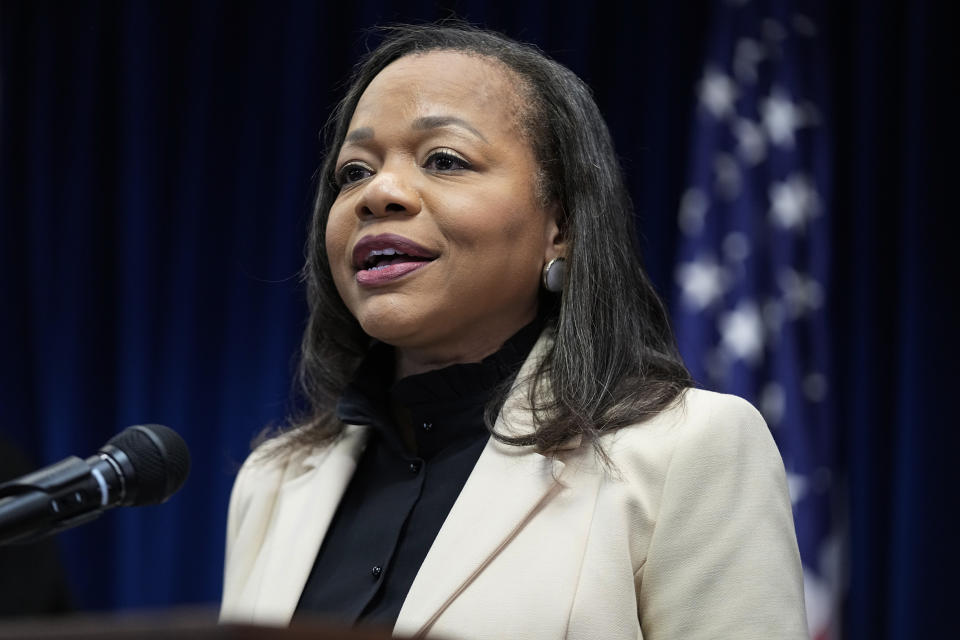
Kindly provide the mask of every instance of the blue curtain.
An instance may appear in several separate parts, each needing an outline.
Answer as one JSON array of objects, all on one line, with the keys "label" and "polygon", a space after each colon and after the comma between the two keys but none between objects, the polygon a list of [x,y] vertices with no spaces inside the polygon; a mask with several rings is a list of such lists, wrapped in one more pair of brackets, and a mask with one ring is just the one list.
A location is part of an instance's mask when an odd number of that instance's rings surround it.
[{"label": "blue curtain", "polygon": [[[88,455],[126,425],[157,421],[179,430],[192,450],[194,468],[183,490],[163,506],[117,510],[58,537],[74,600],[84,610],[215,602],[219,598],[226,508],[233,475],[256,433],[288,412],[293,367],[306,311],[298,276],[315,172],[322,151],[316,137],[354,60],[377,39],[364,31],[379,22],[432,20],[455,14],[537,44],[589,82],[615,137],[637,208],[646,265],[660,291],[671,297],[678,241],[675,215],[685,184],[695,96],[711,25],[709,4],[665,3],[459,2],[129,2],[1,2],[0,7],[0,435],[22,448],[38,467],[71,455]],[[955,419],[946,411],[948,340],[957,324],[949,314],[956,284],[946,263],[948,236],[936,220],[945,206],[949,156],[935,163],[934,151],[953,113],[946,106],[948,23],[930,4],[862,1],[827,7],[823,34],[832,56],[827,69],[834,98],[833,284],[829,310],[843,463],[849,488],[850,551],[845,638],[927,637],[947,621],[948,583],[959,571],[954,537],[942,522],[949,509]]]}]

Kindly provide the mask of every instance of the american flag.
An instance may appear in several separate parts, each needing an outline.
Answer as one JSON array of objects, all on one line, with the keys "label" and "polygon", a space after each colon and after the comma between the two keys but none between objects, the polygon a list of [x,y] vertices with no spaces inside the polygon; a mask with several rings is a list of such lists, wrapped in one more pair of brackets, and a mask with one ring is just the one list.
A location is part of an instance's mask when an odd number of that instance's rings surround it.
[{"label": "american flag", "polygon": [[715,3],[704,67],[696,90],[697,102],[687,187],[679,206],[680,235],[673,314],[682,353],[696,380],[705,387],[745,397],[761,410],[779,446],[786,467],[803,567],[808,618],[812,638],[839,639],[845,536],[834,402],[825,302],[830,284],[830,234],[831,152],[827,57],[820,31],[822,3],[745,0]]}]

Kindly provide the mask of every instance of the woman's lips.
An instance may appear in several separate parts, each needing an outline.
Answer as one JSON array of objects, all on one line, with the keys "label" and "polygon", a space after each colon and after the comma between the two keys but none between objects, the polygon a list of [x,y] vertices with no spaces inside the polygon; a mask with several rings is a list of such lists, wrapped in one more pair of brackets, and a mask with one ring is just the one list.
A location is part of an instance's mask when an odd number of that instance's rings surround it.
[{"label": "woman's lips", "polygon": [[411,261],[409,262],[401,262],[373,268],[358,270],[356,274],[356,280],[359,285],[371,286],[388,283],[407,274],[429,265],[431,261]]},{"label": "woman's lips", "polygon": [[364,269],[372,253],[376,251],[393,250],[404,255],[423,260],[433,260],[437,255],[430,250],[405,237],[394,234],[380,234],[361,238],[354,247],[352,254],[353,266],[357,269]]},{"label": "woman's lips", "polygon": [[411,240],[395,234],[381,234],[362,238],[357,242],[352,253],[353,263],[356,273],[356,280],[360,285],[373,286],[388,283],[427,265],[437,257],[435,253]]}]

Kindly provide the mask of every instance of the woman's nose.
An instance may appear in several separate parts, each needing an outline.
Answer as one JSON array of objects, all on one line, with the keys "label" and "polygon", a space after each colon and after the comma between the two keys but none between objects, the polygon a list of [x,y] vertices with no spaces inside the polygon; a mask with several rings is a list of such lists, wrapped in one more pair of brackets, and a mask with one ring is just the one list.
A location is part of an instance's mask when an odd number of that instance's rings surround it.
[{"label": "woman's nose", "polygon": [[416,215],[420,210],[420,194],[412,187],[408,178],[400,170],[383,167],[365,186],[363,196],[358,200],[356,213],[361,219],[372,217],[383,217],[393,215]]}]

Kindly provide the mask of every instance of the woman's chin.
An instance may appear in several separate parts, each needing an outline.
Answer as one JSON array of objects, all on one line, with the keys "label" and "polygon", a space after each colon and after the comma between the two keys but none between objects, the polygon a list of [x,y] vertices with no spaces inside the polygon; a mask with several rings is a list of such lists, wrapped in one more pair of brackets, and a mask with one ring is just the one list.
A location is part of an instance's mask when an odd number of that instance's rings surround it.
[{"label": "woman's chin", "polygon": [[404,314],[398,314],[394,310],[381,313],[368,313],[360,314],[358,320],[365,333],[376,340],[401,348],[413,343],[419,342],[418,338],[422,339],[428,321],[421,318],[412,318]]}]

